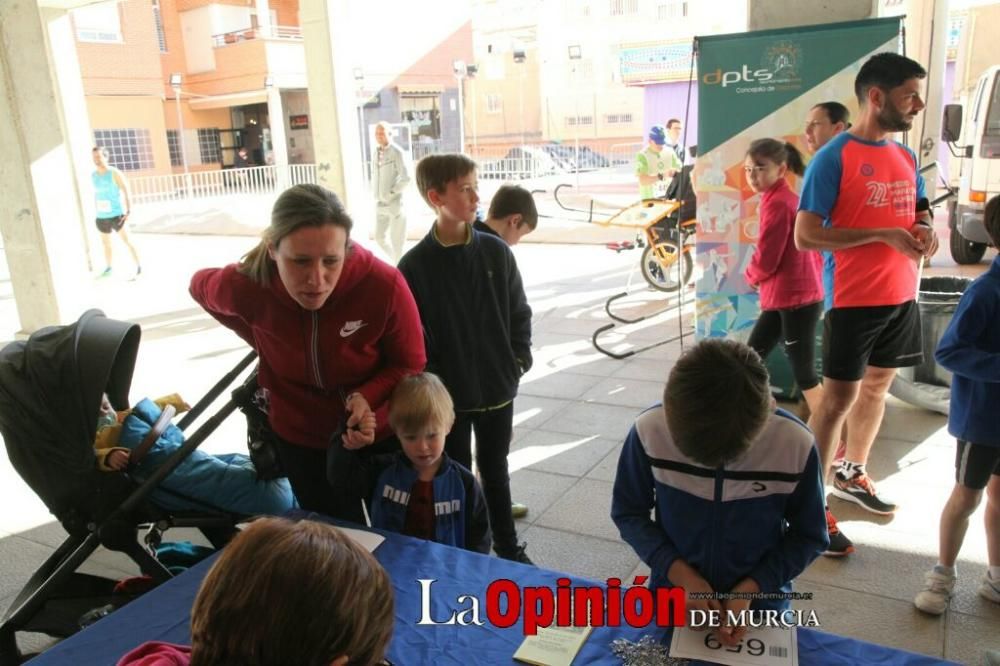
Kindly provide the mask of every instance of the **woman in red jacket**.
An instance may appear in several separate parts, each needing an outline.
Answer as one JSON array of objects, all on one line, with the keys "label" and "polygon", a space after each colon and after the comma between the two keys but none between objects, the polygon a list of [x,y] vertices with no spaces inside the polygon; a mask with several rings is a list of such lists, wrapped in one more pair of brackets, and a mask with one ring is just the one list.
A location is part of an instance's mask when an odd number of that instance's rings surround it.
[{"label": "woman in red jacket", "polygon": [[785,180],[788,171],[800,176],[804,173],[804,164],[800,153],[793,145],[768,138],[754,141],[747,152],[744,167],[747,182],[753,190],[761,195],[759,207],[759,233],[756,249],[744,275],[746,283],[759,290],[761,313],[747,343],[765,359],[779,341],[784,341],[784,350],[791,364],[796,381],[810,409],[815,412],[823,393],[814,365],[814,343],[816,326],[822,311],[821,255],[811,251],[799,251],[795,246],[793,236],[798,197]]},{"label": "woman in red jacket", "polygon": [[210,314],[259,352],[259,384],[263,391],[271,427],[278,437],[279,458],[302,508],[362,523],[361,507],[330,487],[326,477],[326,451],[332,435],[346,423],[345,446],[354,449],[391,437],[386,416],[388,399],[399,380],[422,370],[426,361],[421,325],[414,299],[401,273],[349,239],[352,221],[336,195],[318,185],[297,185],[280,194],[260,243],[236,264],[198,271],[191,280],[190,295]]}]

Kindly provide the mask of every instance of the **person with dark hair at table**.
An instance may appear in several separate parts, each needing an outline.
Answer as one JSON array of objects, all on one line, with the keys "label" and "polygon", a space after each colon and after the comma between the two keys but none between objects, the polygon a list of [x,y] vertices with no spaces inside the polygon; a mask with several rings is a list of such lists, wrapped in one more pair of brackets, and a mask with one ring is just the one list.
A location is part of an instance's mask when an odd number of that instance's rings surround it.
[{"label": "person with dark hair at table", "polygon": [[[680,587],[688,593],[687,609],[727,611],[787,609],[789,599],[766,596],[751,600],[753,595],[791,593],[791,583],[828,545],[818,455],[811,432],[797,419],[773,404],[767,371],[757,352],[737,341],[707,338],[682,355],[671,370],[661,403],[638,415],[622,447],[613,488],[611,515],[622,537],[651,569],[649,588]],[[719,640],[728,645],[737,644],[747,627],[726,625],[718,633]],[[735,597],[719,600],[717,593],[733,593]]]},{"label": "person with dark hair at table", "polygon": [[227,545],[202,582],[191,611],[191,647],[160,642],[147,642],[122,657],[117,666],[270,666],[278,664],[294,664],[304,666],[374,666],[381,663],[395,626],[393,588],[388,575],[374,557],[333,525],[306,520],[295,522],[279,518],[264,518],[253,522]]}]

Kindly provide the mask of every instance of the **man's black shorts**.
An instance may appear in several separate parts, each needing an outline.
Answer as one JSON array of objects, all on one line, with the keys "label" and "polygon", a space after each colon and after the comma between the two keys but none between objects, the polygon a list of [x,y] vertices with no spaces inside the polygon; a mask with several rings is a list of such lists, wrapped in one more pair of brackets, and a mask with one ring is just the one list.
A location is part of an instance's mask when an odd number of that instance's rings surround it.
[{"label": "man's black shorts", "polygon": [[112,230],[117,232],[124,226],[125,220],[125,216],[115,216],[117,217],[105,218],[96,218],[96,224],[99,232],[103,234],[110,234]]},{"label": "man's black shorts", "polygon": [[1000,447],[987,446],[958,440],[956,456],[956,483],[960,484],[973,490],[983,490],[990,480],[991,475],[1000,475]]},{"label": "man's black shorts", "polygon": [[886,368],[909,367],[922,363],[922,344],[919,311],[916,302],[912,300],[899,305],[887,306],[833,308],[826,312],[824,319],[823,358],[823,375],[832,379],[847,381],[856,381],[862,378],[867,365]]}]

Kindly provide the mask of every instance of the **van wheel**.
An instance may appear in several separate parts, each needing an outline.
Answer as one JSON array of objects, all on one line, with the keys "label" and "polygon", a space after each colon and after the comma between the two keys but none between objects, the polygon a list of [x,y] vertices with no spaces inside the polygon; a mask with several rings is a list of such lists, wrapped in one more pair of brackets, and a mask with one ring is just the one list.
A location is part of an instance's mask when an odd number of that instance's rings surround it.
[{"label": "van wheel", "polygon": [[952,229],[950,233],[950,240],[949,242],[951,255],[955,262],[962,265],[969,264],[977,264],[983,257],[986,250],[987,244],[970,241],[963,237],[956,229]]}]

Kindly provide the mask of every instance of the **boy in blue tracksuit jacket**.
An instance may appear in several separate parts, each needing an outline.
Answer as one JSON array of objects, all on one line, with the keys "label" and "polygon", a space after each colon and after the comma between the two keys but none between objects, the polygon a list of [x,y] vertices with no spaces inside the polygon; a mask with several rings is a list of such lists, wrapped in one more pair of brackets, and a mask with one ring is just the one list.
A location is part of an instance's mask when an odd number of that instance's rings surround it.
[{"label": "boy in blue tracksuit jacket", "polygon": [[[957,438],[956,483],[942,513],[939,528],[939,562],[925,576],[925,588],[913,599],[917,609],[939,616],[947,609],[957,577],[956,562],[970,518],[980,504],[984,487],[987,491],[985,522],[989,566],[979,588],[980,597],[1000,604],[1000,417],[996,414],[1000,401],[1000,257],[996,257],[987,272],[974,281],[964,293],[936,351],[936,361],[953,373],[949,417],[949,433]],[[984,213],[985,228],[995,246],[1000,244],[1000,195],[989,200]]]},{"label": "boy in blue tracksuit jacket", "polygon": [[488,514],[482,490],[472,473],[444,453],[445,438],[455,419],[453,404],[448,391],[437,377],[429,372],[403,378],[392,393],[389,409],[389,423],[402,445],[402,453],[367,457],[346,448],[342,441],[333,444],[336,448],[330,468],[336,487],[352,488],[355,493],[370,501],[372,526],[487,554],[492,544]]},{"label": "boy in blue tracksuit jacket", "polygon": [[[788,599],[716,599],[714,593],[791,593],[791,581],[826,549],[828,542],[820,464],[812,433],[797,419],[773,405],[766,368],[758,355],[745,345],[730,340],[708,339],[698,344],[678,360],[670,374],[662,405],[651,408],[638,416],[623,446],[614,483],[611,515],[623,538],[651,569],[650,588],[678,586],[688,591],[687,609],[720,610],[723,622],[727,611],[788,609]],[[724,626],[718,638],[729,646],[739,642],[746,628]],[[704,593],[692,599],[691,592]]]}]

